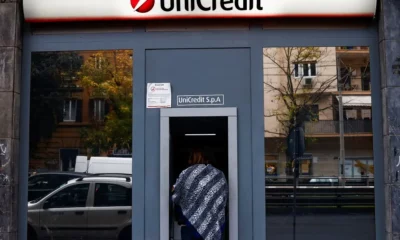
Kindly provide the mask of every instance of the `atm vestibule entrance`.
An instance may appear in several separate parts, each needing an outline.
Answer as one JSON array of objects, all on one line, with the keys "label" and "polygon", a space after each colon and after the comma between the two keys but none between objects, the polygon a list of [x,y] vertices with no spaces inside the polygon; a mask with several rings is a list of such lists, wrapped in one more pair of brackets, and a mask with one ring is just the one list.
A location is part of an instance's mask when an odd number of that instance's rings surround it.
[{"label": "atm vestibule entrance", "polygon": [[[182,171],[189,166],[188,161],[193,150],[200,150],[205,152],[207,157],[212,161],[213,166],[224,172],[226,178],[229,179],[228,166],[228,117],[170,117],[170,190]],[[172,206],[171,204],[170,224],[171,228],[170,231],[171,239],[180,240],[180,228],[175,222]],[[223,239],[229,240],[228,236],[229,228],[225,228]],[[226,219],[229,220],[228,206],[226,212]]]},{"label": "atm vestibule entrance", "polygon": [[224,174],[228,180],[228,117],[174,117],[170,119],[170,178],[170,187],[175,181],[181,171],[188,167],[188,162],[191,151],[197,149],[208,152],[209,156],[214,158],[213,165],[225,173]]},{"label": "atm vestibule entrance", "polygon": [[160,171],[160,240],[166,239],[173,240],[180,240],[180,226],[175,222],[171,199],[171,190],[173,185],[181,172],[189,166],[189,160],[191,152],[196,149],[206,152],[206,156],[212,158],[213,166],[223,171],[228,182],[229,186],[229,203],[226,209],[226,220],[223,235],[226,240],[237,240],[237,167],[237,148],[236,144],[237,140],[237,128],[236,109],[229,109],[225,115],[221,113],[217,116],[207,113],[207,109],[198,109],[198,112],[193,109],[189,109],[189,112],[180,112],[173,109],[162,109],[161,114]]}]

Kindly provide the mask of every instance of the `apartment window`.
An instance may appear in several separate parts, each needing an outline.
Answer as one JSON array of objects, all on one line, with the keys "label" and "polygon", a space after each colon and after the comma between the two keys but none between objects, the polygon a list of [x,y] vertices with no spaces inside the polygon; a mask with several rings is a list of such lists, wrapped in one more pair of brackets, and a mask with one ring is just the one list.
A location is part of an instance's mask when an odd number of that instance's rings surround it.
[{"label": "apartment window", "polygon": [[101,69],[104,61],[103,57],[98,56],[94,56],[94,60],[95,68],[97,69]]},{"label": "apartment window", "polygon": [[89,109],[90,113],[89,114],[91,118],[91,120],[98,121],[104,121],[109,111],[109,105],[105,99],[91,99],[89,103]]},{"label": "apartment window", "polygon": [[357,110],[355,109],[346,109],[344,113],[345,113],[345,118],[348,120],[354,120],[358,119],[357,114]]},{"label": "apartment window", "polygon": [[316,63],[314,62],[308,63],[295,63],[294,66],[294,73],[295,77],[315,77],[316,75]]},{"label": "apartment window", "polygon": [[361,115],[362,119],[371,119],[371,109],[361,109]]},{"label": "apartment window", "polygon": [[101,99],[97,99],[93,101],[94,109],[93,111],[94,115],[94,119],[98,121],[103,121],[105,117],[105,100]]},{"label": "apartment window", "polygon": [[77,105],[77,100],[71,99],[64,101],[64,122],[74,122],[76,121]]}]

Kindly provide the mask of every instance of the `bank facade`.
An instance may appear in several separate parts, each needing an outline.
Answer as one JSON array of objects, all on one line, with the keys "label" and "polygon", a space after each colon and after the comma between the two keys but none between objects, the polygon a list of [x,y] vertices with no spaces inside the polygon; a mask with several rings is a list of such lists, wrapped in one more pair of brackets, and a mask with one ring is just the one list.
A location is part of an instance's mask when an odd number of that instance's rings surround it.
[{"label": "bank facade", "polygon": [[[131,219],[132,239],[181,239],[170,215],[169,191],[178,171],[184,164],[174,159],[186,159],[188,149],[205,144],[221,161],[219,166],[228,177],[230,188],[227,239],[291,239],[293,233],[300,239],[340,238],[345,239],[397,239],[400,233],[398,170],[399,148],[397,120],[398,116],[398,25],[400,4],[395,1],[331,1],[313,6],[287,0],[282,3],[255,1],[126,1],[120,4],[103,1],[95,8],[74,1],[67,3],[27,0],[0,3],[0,92],[0,165],[0,212],[0,239],[28,239],[30,222],[27,205],[29,174],[50,171],[74,171],[77,157],[132,158],[132,206]],[[293,177],[290,159],[285,154],[288,120],[293,120],[289,112],[306,109],[304,127],[307,140],[306,154],[301,158],[297,210],[297,230],[293,231]],[[80,237],[91,239],[94,228],[107,234],[108,225],[80,225],[65,227],[58,217],[50,227],[51,235],[56,238],[69,233],[67,228],[81,231]],[[315,195],[315,199],[306,196]]]}]

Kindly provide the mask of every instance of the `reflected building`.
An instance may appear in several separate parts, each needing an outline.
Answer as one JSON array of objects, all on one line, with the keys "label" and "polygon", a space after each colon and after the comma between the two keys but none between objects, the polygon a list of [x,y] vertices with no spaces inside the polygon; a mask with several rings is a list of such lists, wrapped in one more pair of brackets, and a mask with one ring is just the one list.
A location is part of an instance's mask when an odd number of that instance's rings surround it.
[{"label": "reflected building", "polygon": [[[39,55],[54,54],[61,58],[70,56],[70,59],[64,62],[60,68],[56,78],[48,80],[54,82],[46,94],[48,98],[49,105],[53,105],[54,115],[59,115],[61,116],[52,118],[55,127],[47,126],[45,128],[52,129],[48,136],[42,137],[31,143],[32,145],[29,164],[29,169],[31,172],[53,170],[70,171],[74,169],[77,156],[110,156],[114,155],[119,151],[123,153],[119,156],[131,156],[131,151],[126,149],[117,149],[111,145],[108,151],[103,149],[89,148],[84,143],[85,138],[82,131],[92,127],[103,128],[107,115],[114,110],[112,102],[105,93],[100,93],[83,80],[90,74],[93,79],[105,77],[100,75],[105,71],[102,67],[115,68],[115,71],[124,71],[124,69],[119,69],[115,66],[120,64],[121,59],[117,59],[118,55],[128,55],[132,61],[132,51],[114,50],[112,51],[90,51],[68,52],[44,53],[37,53],[33,54],[33,61],[35,61],[35,54]],[[35,94],[41,99],[40,91],[44,89],[39,85],[36,90],[32,85],[32,97],[35,98]],[[127,63],[128,67],[125,71],[130,71],[129,76],[131,73],[132,63]],[[37,106],[33,105],[31,109],[31,113],[35,114]],[[70,55],[76,55],[74,60]],[[45,66],[44,71],[50,71]],[[76,65],[72,71],[72,65]],[[40,82],[44,79],[36,79]]]},{"label": "reflected building", "polygon": [[[340,138],[339,115],[339,87],[342,86],[343,112],[344,120],[343,124],[344,130],[345,147],[344,176],[348,182],[357,181],[361,178],[366,177],[373,181],[373,154],[371,100],[371,91],[369,61],[369,49],[365,47],[340,47],[300,48],[264,48],[264,87],[265,135],[265,158],[266,176],[276,179],[284,179],[292,175],[291,166],[287,159],[285,151],[287,131],[290,125],[290,111],[295,108],[288,105],[294,97],[300,109],[302,125],[305,131],[306,139],[306,151],[300,162],[300,176],[309,179],[315,177],[329,177],[338,178],[340,170]],[[291,99],[285,102],[285,98]]]}]

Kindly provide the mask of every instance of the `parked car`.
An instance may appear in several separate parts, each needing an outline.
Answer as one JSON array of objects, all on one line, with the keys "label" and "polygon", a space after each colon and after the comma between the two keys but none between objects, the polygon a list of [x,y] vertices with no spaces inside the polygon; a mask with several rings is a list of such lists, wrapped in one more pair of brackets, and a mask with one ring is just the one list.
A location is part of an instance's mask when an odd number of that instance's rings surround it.
[{"label": "parked car", "polygon": [[339,181],[338,178],[328,178],[322,177],[320,178],[314,178],[310,179],[309,183],[312,185],[324,185],[333,186],[338,185]]},{"label": "parked car", "polygon": [[39,173],[32,173],[28,179],[28,201],[33,201],[31,200],[39,199],[44,196],[48,194],[59,187],[67,182],[72,179],[81,177],[87,175],[82,173],[68,172],[43,172]]},{"label": "parked car", "polygon": [[130,175],[118,174],[98,174],[87,176],[72,180],[67,183],[38,201],[33,201],[28,203],[28,239],[34,240],[49,239],[102,239],[131,240],[132,206],[132,179]]}]

